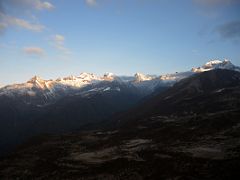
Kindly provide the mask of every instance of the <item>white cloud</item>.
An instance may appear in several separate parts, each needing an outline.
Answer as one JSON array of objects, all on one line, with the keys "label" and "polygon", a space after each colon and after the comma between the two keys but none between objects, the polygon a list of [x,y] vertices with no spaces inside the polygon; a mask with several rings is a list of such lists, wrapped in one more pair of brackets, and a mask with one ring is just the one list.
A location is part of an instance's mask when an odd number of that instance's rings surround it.
[{"label": "white cloud", "polygon": [[47,2],[42,2],[39,0],[38,1],[34,1],[35,3],[35,8],[38,9],[45,9],[50,10],[54,8],[54,7],[51,3]]},{"label": "white cloud", "polygon": [[31,23],[23,19],[18,18],[1,13],[0,14],[0,20],[1,18],[0,25],[0,31],[4,30],[9,27],[13,26],[18,27],[29,30],[33,31],[40,32],[45,28],[43,25],[39,24]]},{"label": "white cloud", "polygon": [[93,6],[97,5],[97,1],[95,0],[86,0],[84,1],[88,4],[86,5]]},{"label": "white cloud", "polygon": [[26,54],[31,55],[38,55],[39,56],[44,55],[44,50],[42,48],[38,47],[26,47],[24,48],[23,49],[23,50]]},{"label": "white cloud", "polygon": [[[31,17],[34,15],[26,12],[30,12],[38,10],[45,10],[43,9],[50,10],[54,8],[54,6],[49,2],[45,2],[41,0],[0,0],[0,33],[7,29],[11,27],[16,27],[21,28],[32,31],[39,32],[45,29],[46,28],[42,25],[38,23],[29,21],[27,19],[31,19]],[[12,12],[16,12],[14,14],[22,15],[21,16],[21,18],[12,15]],[[27,18],[22,19],[23,16]],[[35,17],[35,21],[37,21],[36,19]]]},{"label": "white cloud", "polygon": [[62,35],[56,34],[54,37],[54,41],[59,44],[63,44],[65,40],[65,37]]},{"label": "white cloud", "polygon": [[54,8],[53,4],[50,4],[52,3],[45,1],[47,2],[45,2],[41,0],[1,0],[4,7],[5,4],[5,6],[20,10],[28,10],[30,9],[45,10],[43,9],[48,10],[52,10]]},{"label": "white cloud", "polygon": [[65,54],[70,54],[70,53],[69,49],[65,47],[65,37],[63,35],[57,34],[52,37],[52,38],[54,45],[55,48],[61,51]]}]

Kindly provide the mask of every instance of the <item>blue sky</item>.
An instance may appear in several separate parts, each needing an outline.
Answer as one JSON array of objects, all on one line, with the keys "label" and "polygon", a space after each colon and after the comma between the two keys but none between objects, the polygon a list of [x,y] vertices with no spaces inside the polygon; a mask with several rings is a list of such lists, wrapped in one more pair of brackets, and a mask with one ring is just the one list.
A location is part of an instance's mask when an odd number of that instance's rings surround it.
[{"label": "blue sky", "polygon": [[126,0],[50,0],[46,1],[38,0],[0,0],[0,84],[18,83],[26,81],[35,75],[48,79],[71,75],[77,75],[83,72],[91,72],[99,75],[105,72],[111,72],[121,75],[132,75],[136,72],[141,72],[147,74],[161,74],[187,70],[195,66],[200,66],[210,59],[230,59],[235,65],[240,65],[240,5],[239,0]]}]

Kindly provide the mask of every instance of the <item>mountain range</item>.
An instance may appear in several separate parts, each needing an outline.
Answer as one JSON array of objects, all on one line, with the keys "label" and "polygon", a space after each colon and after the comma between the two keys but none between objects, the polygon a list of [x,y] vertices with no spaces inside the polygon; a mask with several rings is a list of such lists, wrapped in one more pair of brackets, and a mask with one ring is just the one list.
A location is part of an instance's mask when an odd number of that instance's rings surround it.
[{"label": "mountain range", "polygon": [[[148,95],[152,93],[159,87],[169,87],[180,80],[190,76],[196,73],[207,71],[214,69],[227,69],[231,70],[240,71],[240,68],[234,65],[228,60],[221,61],[219,60],[213,60],[208,62],[201,67],[193,68],[189,71],[158,76],[150,75],[145,75],[137,72],[134,76],[117,76],[111,73],[105,73],[103,76],[99,77],[91,73],[82,73],[78,76],[72,76],[61,78],[54,80],[44,80],[37,76],[35,76],[25,83],[19,84],[8,85],[0,88],[0,96],[6,96],[12,98],[16,98],[20,97],[26,104],[31,104],[36,106],[40,106],[47,105],[52,103],[56,100],[65,96],[74,95],[75,93],[80,94],[78,93],[86,94],[99,91],[103,91],[114,90],[112,89],[101,87],[101,82],[118,82],[118,83],[136,87],[144,95]],[[116,87],[115,90],[121,91]]]},{"label": "mountain range", "polygon": [[92,74],[83,73],[76,77],[72,76],[55,80],[43,80],[39,77],[35,77],[25,83],[5,86],[0,89],[0,143],[1,153],[5,154],[21,143],[34,136],[39,135],[29,140],[0,161],[0,177],[7,179],[21,178],[26,179],[40,178],[45,179],[76,179],[80,177],[84,179],[232,179],[240,176],[237,169],[240,168],[240,133],[239,125],[240,109],[240,68],[234,65],[228,60],[221,61],[213,60],[198,68],[193,68],[189,71],[157,76],[144,75],[137,72],[134,77],[118,76],[108,73],[102,77],[98,77]]},{"label": "mountain range", "polygon": [[11,147],[34,135],[41,133],[55,133],[71,131],[78,129],[85,124],[98,122],[107,119],[116,113],[127,110],[144,100],[167,89],[183,79],[199,73],[216,69],[224,69],[240,71],[240,68],[234,65],[228,60],[221,61],[217,60],[212,60],[203,65],[202,67],[194,68],[188,71],[158,76],[145,75],[137,72],[134,76],[117,76],[111,73],[106,73],[101,77],[88,73],[82,73],[78,76],[71,76],[54,80],[44,80],[37,76],[34,77],[25,83],[19,84],[8,85],[4,87],[0,88],[0,148],[2,152]]}]

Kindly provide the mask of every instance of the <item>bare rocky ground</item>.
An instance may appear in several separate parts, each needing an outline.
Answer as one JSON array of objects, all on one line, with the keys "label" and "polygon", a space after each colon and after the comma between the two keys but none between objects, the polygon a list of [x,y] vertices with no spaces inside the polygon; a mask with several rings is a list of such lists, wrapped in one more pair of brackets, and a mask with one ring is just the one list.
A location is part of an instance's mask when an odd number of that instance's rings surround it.
[{"label": "bare rocky ground", "polygon": [[85,131],[85,132],[60,135],[44,135],[34,138],[17,149],[16,152],[6,157],[0,161],[0,179],[85,179],[89,180],[96,179],[104,180],[119,179],[162,179],[175,180],[190,179],[194,180],[199,179],[240,179],[240,110],[198,115],[187,115],[179,117],[175,116],[157,116],[137,121],[132,122],[114,129]]}]

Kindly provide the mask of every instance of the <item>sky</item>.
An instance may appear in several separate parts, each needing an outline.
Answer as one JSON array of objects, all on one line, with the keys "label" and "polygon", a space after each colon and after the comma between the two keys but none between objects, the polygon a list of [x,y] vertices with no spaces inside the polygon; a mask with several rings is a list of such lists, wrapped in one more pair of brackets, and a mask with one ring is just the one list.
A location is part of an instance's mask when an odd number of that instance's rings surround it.
[{"label": "sky", "polygon": [[229,59],[234,65],[240,65],[240,0],[114,0],[0,0],[0,85],[24,82],[36,75],[46,79],[52,79],[72,75],[78,75],[82,72],[88,72],[100,75],[106,72],[111,72],[118,75],[132,75],[138,72],[158,75],[167,73],[185,71],[203,64],[212,59]]}]

